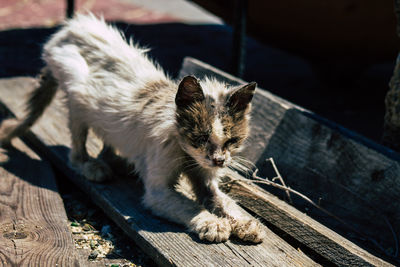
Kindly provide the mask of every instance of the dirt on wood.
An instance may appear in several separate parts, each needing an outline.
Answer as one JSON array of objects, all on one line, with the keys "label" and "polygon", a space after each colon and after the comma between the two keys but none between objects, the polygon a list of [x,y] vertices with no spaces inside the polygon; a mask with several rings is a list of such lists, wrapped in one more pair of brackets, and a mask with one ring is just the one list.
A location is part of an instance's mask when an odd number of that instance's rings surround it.
[{"label": "dirt on wood", "polygon": [[156,265],[132,240],[127,237],[125,233],[118,227],[81,191],[64,177],[61,173],[57,173],[57,180],[64,203],[68,218],[68,225],[74,239],[75,247],[82,258],[81,261],[89,266],[108,266],[112,267],[123,266],[132,266],[151,267]]}]

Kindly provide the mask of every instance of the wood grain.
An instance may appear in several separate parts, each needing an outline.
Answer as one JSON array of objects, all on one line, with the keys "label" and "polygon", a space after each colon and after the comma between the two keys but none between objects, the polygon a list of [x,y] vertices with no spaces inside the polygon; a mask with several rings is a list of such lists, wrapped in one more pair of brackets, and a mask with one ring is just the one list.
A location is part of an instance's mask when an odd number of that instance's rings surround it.
[{"label": "wood grain", "polygon": [[[251,123],[252,131],[248,145],[243,154],[255,163],[260,171],[260,176],[272,178],[271,168],[265,160],[270,157],[274,159],[287,185],[311,198],[325,208],[338,216],[367,236],[382,244],[384,248],[395,251],[393,235],[385,219],[394,227],[396,234],[400,233],[400,205],[398,196],[400,189],[398,175],[399,171],[398,155],[392,151],[356,134],[266,91],[258,89],[253,99],[252,119]],[[326,232],[321,230],[317,224],[310,224],[314,234],[298,234],[308,229],[301,227],[302,223],[294,216],[286,214],[285,209],[279,208],[269,200],[259,199],[257,194],[252,195],[251,190],[238,185],[237,189],[231,192],[243,205],[280,229],[289,224],[284,232],[302,244],[306,244],[315,252],[332,262],[348,265],[359,260],[374,263],[369,259],[376,258],[361,249],[352,250],[355,244],[341,242],[341,237],[336,235],[337,239],[327,238]],[[368,241],[359,241],[365,238],[342,224],[311,206],[306,202],[294,197],[294,205],[318,221],[349,238],[378,255],[382,257],[383,253]],[[245,82],[192,58],[186,58],[179,76],[193,74],[200,78],[204,76],[213,76],[232,84],[244,84]],[[284,196],[283,192],[266,187],[262,187],[280,196]],[[278,210],[265,210],[268,205]],[[332,240],[324,245],[321,241]],[[364,258],[367,253],[373,258]],[[244,192],[248,192],[244,198]]]},{"label": "wood grain", "polygon": [[[301,252],[297,250],[266,228],[267,238],[262,244],[256,245],[244,244],[236,240],[229,241],[223,244],[210,244],[202,242],[194,235],[189,235],[182,227],[153,216],[140,205],[143,190],[141,184],[135,180],[125,179],[117,179],[108,184],[96,184],[88,182],[82,177],[75,173],[73,169],[69,167],[67,157],[70,141],[69,132],[67,128],[66,112],[60,103],[63,92],[59,92],[58,100],[53,103],[45,113],[43,117],[32,129],[34,135],[28,134],[26,138],[41,154],[45,155],[75,183],[92,197],[93,201],[99,205],[135,242],[161,266],[315,266],[319,265]],[[21,116],[21,105],[27,93],[32,87],[34,80],[29,78],[17,78],[0,80],[0,100],[8,106],[17,116]],[[98,153],[100,145],[93,135],[89,140],[87,146],[89,151],[93,156]]]},{"label": "wood grain", "polygon": [[12,141],[16,149],[8,150],[0,149],[0,266],[80,266],[79,258],[76,253],[72,237],[67,225],[67,219],[62,200],[58,193],[54,175],[50,166],[46,161],[42,161],[34,152],[18,139]]}]

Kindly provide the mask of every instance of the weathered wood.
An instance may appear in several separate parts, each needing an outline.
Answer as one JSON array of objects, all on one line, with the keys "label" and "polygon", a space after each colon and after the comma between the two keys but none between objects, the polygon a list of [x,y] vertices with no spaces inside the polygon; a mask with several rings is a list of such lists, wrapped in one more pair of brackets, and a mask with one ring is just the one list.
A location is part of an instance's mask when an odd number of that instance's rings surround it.
[{"label": "weathered wood", "polygon": [[[297,250],[266,228],[268,238],[260,245],[246,245],[237,240],[229,241],[223,244],[209,244],[202,242],[194,235],[188,235],[182,227],[153,216],[141,206],[142,186],[136,180],[124,179],[117,179],[108,184],[95,184],[87,181],[82,177],[76,174],[68,164],[67,155],[69,148],[70,139],[67,127],[66,112],[60,104],[60,98],[48,108],[43,117],[31,130],[38,136],[27,135],[31,145],[35,146],[41,153],[46,155],[57,166],[76,184],[91,196],[94,202],[98,204],[137,244],[159,264],[165,266],[312,266],[319,265]],[[6,104],[17,116],[21,116],[22,104],[27,92],[32,88],[35,80],[28,78],[5,79],[0,82],[0,100]],[[87,146],[90,154],[94,155],[98,153],[100,146],[98,141],[92,136],[89,140]],[[62,97],[62,92],[59,92],[58,98]]]},{"label": "weathered wood", "polygon": [[67,225],[67,219],[62,200],[58,193],[54,175],[50,166],[46,161],[42,161],[34,152],[18,139],[12,141],[16,149],[8,150],[0,149],[0,266],[80,266],[79,257],[76,252],[73,239]]},{"label": "weathered wood", "polygon": [[[400,230],[400,208],[398,197],[400,186],[398,175],[400,168],[399,163],[388,156],[397,156],[393,152],[334,124],[304,109],[262,90],[257,90],[253,100],[252,121],[252,132],[249,144],[243,154],[255,163],[263,177],[271,176],[265,159],[273,157],[286,182],[290,187],[303,193],[365,234],[381,243],[385,249],[391,248],[394,252],[393,234],[384,218],[385,216],[398,234]],[[299,242],[308,246],[318,254],[332,262],[348,265],[359,261],[374,264],[381,261],[371,255],[364,258],[368,253],[361,249],[353,250],[354,244],[341,242],[342,238],[337,234],[335,239],[326,236],[326,232],[321,230],[319,224],[310,224],[313,234],[298,234],[307,228],[301,228],[302,222],[295,218],[300,214],[288,215],[283,208],[279,208],[269,200],[259,198],[257,194],[248,193],[245,198],[240,196],[250,189],[241,187],[231,192],[243,205],[279,228]],[[199,76],[213,76],[232,84],[243,84],[244,82],[197,60],[186,57],[180,76],[191,74]],[[332,218],[312,207],[306,202],[294,197],[295,206],[305,211],[315,219],[349,237],[363,238]],[[367,241],[361,244],[366,248],[375,248]],[[280,228],[287,224],[292,225],[284,230]],[[267,207],[273,205],[275,211],[270,208],[266,211]],[[322,246],[322,240],[330,241]]]}]

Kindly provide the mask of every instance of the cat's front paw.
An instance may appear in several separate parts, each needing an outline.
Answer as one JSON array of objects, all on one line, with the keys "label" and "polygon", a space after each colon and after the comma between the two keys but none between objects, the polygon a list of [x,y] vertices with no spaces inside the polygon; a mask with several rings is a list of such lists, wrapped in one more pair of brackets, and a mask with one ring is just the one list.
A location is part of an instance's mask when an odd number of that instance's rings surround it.
[{"label": "cat's front paw", "polygon": [[95,159],[91,159],[83,163],[82,170],[82,174],[90,181],[98,182],[102,182],[111,179],[112,175],[112,172],[110,168],[107,164],[100,160]]},{"label": "cat's front paw", "polygon": [[259,221],[252,219],[248,218],[250,219],[245,218],[247,219],[243,219],[235,220],[232,224],[233,228],[232,233],[236,236],[244,241],[255,243],[261,243],[266,235],[266,234],[262,227],[261,223]]},{"label": "cat's front paw", "polygon": [[192,231],[196,232],[201,240],[206,240],[212,242],[224,242],[228,240],[230,236],[232,229],[229,221],[225,218],[220,218],[213,215],[211,216],[207,216],[207,218],[203,218],[196,223],[192,228]]}]

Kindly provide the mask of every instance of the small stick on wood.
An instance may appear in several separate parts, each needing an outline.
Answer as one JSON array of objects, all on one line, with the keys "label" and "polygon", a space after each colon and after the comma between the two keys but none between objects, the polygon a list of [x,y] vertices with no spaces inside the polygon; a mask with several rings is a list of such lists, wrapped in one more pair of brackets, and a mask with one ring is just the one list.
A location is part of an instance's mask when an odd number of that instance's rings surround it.
[{"label": "small stick on wood", "polygon": [[[257,176],[258,169],[256,169],[256,170],[253,174],[253,179],[255,179],[253,182],[257,183],[266,184],[277,188],[283,190],[290,192],[300,197],[309,203],[313,206],[319,209],[325,213],[339,221],[350,228],[357,233],[359,233],[359,231],[353,227],[349,225],[344,221],[338,217],[322,207],[315,203],[315,202],[305,195],[289,187],[282,185],[276,183],[266,179]],[[248,180],[244,179],[239,179],[241,180],[251,184],[252,183]]]},{"label": "small stick on wood", "polygon": [[[273,182],[277,179],[279,180],[281,184],[285,187],[288,188],[285,183],[278,169],[277,168],[275,163],[272,157],[269,158],[265,160],[268,161],[270,161],[277,176],[271,179]],[[291,204],[293,204],[290,194],[290,191],[287,189],[285,190],[288,200],[288,202]],[[254,175],[253,176],[254,178]]]}]

